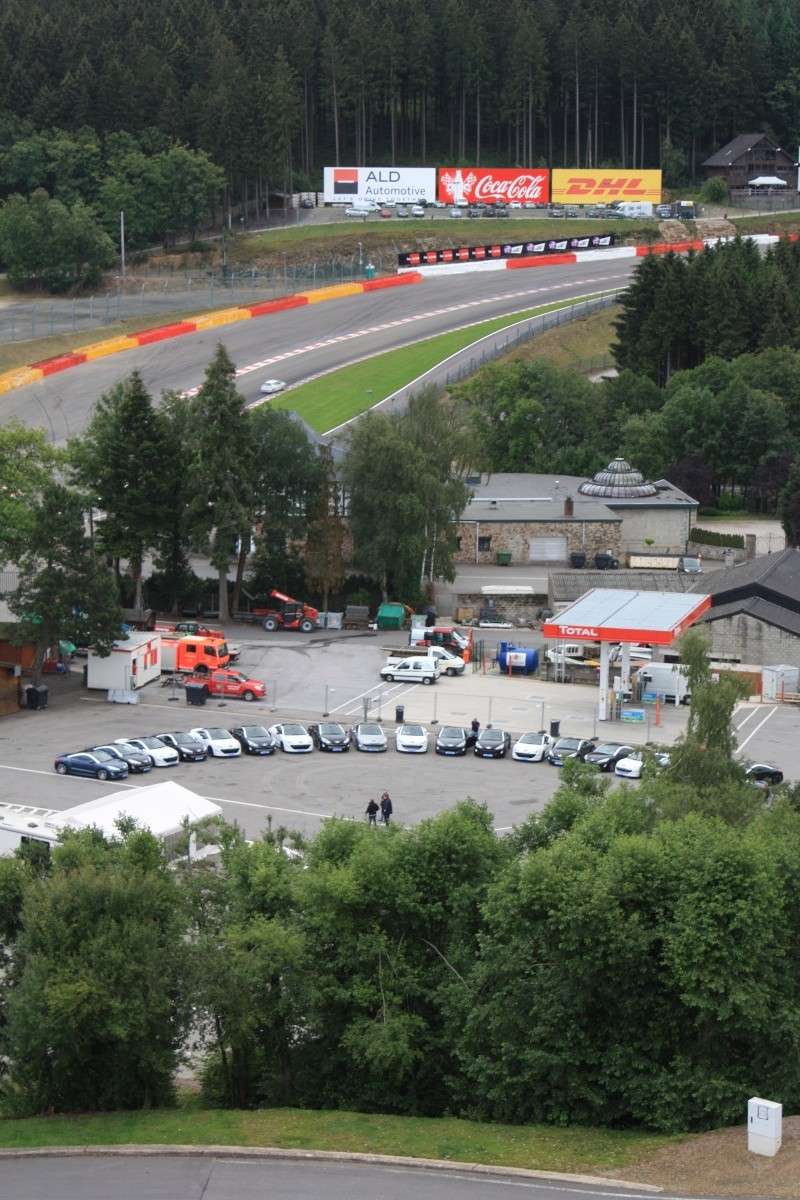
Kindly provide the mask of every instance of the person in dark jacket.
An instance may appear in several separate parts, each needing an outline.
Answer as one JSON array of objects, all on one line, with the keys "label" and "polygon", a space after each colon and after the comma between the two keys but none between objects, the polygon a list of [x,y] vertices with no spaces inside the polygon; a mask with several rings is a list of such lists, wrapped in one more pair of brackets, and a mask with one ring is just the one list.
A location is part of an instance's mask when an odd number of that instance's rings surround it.
[{"label": "person in dark jacket", "polygon": [[480,733],[480,722],[477,718],[473,718],[470,728],[470,733],[467,739],[467,745],[474,745]]},{"label": "person in dark jacket", "polygon": [[368,818],[368,823],[371,825],[376,825],[378,812],[380,811],[379,806],[373,798],[371,798],[365,811]]},{"label": "person in dark jacket", "polygon": [[380,809],[383,823],[388,826],[393,810],[392,802],[388,792],[384,791],[381,798]]}]

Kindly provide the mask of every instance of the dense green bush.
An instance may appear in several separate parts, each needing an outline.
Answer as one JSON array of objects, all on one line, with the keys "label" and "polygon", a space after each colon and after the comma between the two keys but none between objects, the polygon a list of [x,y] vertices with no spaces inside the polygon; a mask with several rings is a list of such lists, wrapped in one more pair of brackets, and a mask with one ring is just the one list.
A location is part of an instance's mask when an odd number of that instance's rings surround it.
[{"label": "dense green bush", "polygon": [[704,529],[695,526],[691,530],[690,541],[695,543],[716,546],[722,546],[743,549],[745,544],[743,535]]}]

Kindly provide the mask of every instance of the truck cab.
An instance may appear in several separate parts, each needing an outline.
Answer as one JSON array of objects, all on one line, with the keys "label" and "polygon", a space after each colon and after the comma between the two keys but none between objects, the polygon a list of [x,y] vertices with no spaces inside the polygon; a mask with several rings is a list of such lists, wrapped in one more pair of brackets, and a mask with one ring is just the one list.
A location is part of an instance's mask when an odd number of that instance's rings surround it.
[{"label": "truck cab", "polygon": [[162,637],[162,666],[166,671],[206,673],[213,670],[227,667],[230,662],[230,653],[226,643],[222,638],[202,637],[189,636],[177,638]]}]

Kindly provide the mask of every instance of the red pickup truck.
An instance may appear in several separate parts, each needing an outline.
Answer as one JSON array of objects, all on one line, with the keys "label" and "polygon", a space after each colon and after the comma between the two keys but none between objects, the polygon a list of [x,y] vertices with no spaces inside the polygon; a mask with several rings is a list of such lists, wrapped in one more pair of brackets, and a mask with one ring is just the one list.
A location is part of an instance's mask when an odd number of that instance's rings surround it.
[{"label": "red pickup truck", "polygon": [[201,674],[195,674],[186,678],[184,683],[201,684],[207,687],[210,695],[239,698],[248,701],[265,698],[266,686],[263,681],[249,678],[237,671],[220,669]]}]

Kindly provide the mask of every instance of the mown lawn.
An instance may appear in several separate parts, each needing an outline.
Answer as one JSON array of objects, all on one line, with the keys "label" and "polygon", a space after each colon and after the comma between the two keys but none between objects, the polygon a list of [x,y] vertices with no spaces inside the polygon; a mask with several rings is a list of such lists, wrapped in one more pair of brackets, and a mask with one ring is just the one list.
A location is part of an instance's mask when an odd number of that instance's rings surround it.
[{"label": "mown lawn", "polygon": [[613,365],[610,346],[617,339],[613,323],[619,319],[619,308],[611,307],[592,314],[585,318],[558,326],[515,348],[497,362],[530,361],[535,358],[544,358],[553,365],[570,368],[579,372],[586,373]]},{"label": "mown lawn", "polygon": [[276,401],[271,401],[275,406],[296,412],[319,433],[324,433],[364,411],[439,363],[444,359],[489,334],[525,319],[574,304],[575,298],[496,318],[430,338],[423,341],[378,355],[319,377],[292,389]]},{"label": "mown lawn", "polygon": [[0,1120],[0,1148],[141,1144],[232,1145],[346,1151],[441,1159],[566,1172],[608,1172],[644,1159],[675,1138],[638,1131],[616,1131],[599,1128],[497,1125],[449,1118],[412,1118],[336,1111],[328,1112],[292,1109],[249,1111],[203,1109],[193,1102],[173,1110],[13,1120]]}]

